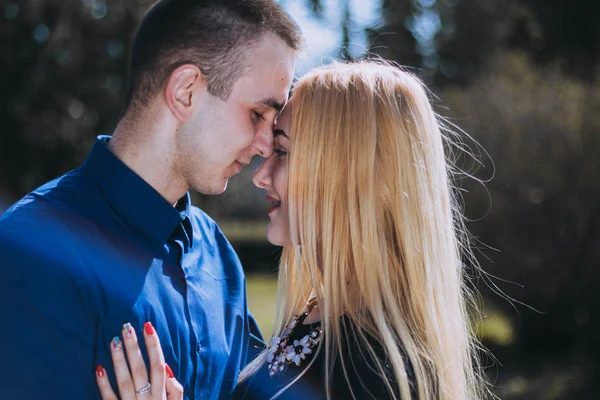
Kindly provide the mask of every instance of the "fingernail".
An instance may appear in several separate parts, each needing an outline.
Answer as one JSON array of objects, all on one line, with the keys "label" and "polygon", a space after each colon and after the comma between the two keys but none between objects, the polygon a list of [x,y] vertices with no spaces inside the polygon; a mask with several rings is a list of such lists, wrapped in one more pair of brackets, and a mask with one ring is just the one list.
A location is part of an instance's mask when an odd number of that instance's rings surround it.
[{"label": "fingernail", "polygon": [[105,375],[105,371],[103,367],[101,365],[97,365],[96,370],[96,372],[99,377],[103,377]]},{"label": "fingernail", "polygon": [[168,365],[169,364],[165,364],[165,367],[167,375],[169,379],[173,379],[174,377],[174,375],[171,369]]},{"label": "fingernail", "polygon": [[112,345],[115,350],[122,350],[122,343],[119,337],[117,336],[115,336],[112,340]]},{"label": "fingernail", "polygon": [[127,337],[131,337],[134,335],[134,331],[132,325],[129,323],[127,323],[123,325],[123,329],[125,334]]},{"label": "fingernail", "polygon": [[144,329],[146,334],[150,336],[154,335],[155,331],[151,323],[150,322],[146,322],[144,325]]}]

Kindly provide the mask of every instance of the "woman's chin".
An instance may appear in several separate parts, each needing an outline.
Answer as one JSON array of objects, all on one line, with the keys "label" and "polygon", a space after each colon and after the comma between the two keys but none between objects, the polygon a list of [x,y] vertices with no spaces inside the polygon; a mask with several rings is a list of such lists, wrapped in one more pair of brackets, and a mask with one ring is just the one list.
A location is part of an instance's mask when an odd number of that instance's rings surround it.
[{"label": "woman's chin", "polygon": [[291,241],[288,233],[284,234],[276,227],[271,223],[267,226],[266,233],[266,239],[272,244],[278,246],[291,246]]}]

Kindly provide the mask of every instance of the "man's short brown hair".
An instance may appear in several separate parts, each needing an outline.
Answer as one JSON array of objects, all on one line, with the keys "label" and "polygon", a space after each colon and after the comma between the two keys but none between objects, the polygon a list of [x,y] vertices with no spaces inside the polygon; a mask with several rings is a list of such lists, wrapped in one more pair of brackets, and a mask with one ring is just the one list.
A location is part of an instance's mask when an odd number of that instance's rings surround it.
[{"label": "man's short brown hair", "polygon": [[208,81],[208,92],[224,100],[228,98],[234,84],[247,70],[247,57],[251,56],[251,49],[265,33],[271,32],[286,42],[289,47],[295,51],[300,51],[303,41],[299,28],[287,13],[273,0],[159,0],[144,16],[135,35],[131,51],[127,108],[131,105],[147,105],[157,94],[164,83],[175,69],[184,64],[193,64],[198,66]]}]

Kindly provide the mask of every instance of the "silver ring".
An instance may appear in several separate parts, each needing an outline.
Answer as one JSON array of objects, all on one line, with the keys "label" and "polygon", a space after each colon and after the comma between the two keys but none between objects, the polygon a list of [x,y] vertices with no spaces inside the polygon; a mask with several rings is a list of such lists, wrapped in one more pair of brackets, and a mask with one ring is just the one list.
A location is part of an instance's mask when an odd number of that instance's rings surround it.
[{"label": "silver ring", "polygon": [[149,392],[151,389],[151,384],[149,381],[144,387],[138,390],[136,390],[136,393],[140,394]]}]

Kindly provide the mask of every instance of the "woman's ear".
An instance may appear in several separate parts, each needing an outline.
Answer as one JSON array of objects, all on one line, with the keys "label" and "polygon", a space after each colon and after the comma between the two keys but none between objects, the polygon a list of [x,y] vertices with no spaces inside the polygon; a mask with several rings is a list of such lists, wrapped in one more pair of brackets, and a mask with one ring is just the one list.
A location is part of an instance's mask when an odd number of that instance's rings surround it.
[{"label": "woman's ear", "polygon": [[167,105],[173,114],[179,121],[184,122],[188,121],[194,114],[196,109],[201,102],[202,98],[202,92],[207,89],[205,77],[197,66],[190,64],[184,64],[173,71],[169,78],[164,91],[165,99]]}]

